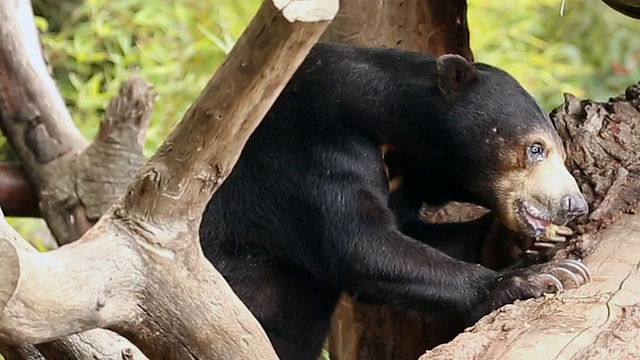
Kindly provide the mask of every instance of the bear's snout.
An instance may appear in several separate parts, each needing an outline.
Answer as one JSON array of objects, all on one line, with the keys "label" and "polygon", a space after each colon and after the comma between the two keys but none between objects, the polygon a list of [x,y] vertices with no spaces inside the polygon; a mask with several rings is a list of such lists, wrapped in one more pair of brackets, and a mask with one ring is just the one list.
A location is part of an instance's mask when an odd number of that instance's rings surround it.
[{"label": "bear's snout", "polygon": [[563,211],[566,218],[571,220],[576,218],[588,214],[589,206],[585,198],[581,193],[577,195],[567,195],[561,198],[561,207]]}]

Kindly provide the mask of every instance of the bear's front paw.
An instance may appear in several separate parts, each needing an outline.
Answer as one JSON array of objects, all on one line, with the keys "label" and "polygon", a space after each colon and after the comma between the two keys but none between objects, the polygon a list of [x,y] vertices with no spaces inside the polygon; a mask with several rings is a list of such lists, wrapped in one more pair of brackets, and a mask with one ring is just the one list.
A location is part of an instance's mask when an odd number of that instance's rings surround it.
[{"label": "bear's front paw", "polygon": [[491,291],[492,304],[494,309],[518,299],[522,300],[541,296],[544,292],[554,292],[561,291],[568,287],[578,287],[587,282],[591,279],[589,271],[585,265],[580,262],[573,260],[558,260],[536,265],[502,274],[495,279]]}]

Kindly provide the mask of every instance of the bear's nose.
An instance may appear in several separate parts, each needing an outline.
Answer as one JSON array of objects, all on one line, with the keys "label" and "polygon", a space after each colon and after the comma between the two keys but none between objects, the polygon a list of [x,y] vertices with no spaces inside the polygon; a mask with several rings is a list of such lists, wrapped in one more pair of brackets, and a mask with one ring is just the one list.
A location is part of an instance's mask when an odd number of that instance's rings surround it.
[{"label": "bear's nose", "polygon": [[586,200],[582,195],[577,196],[565,195],[561,200],[561,206],[568,216],[577,217],[587,214],[589,208],[588,204]]}]

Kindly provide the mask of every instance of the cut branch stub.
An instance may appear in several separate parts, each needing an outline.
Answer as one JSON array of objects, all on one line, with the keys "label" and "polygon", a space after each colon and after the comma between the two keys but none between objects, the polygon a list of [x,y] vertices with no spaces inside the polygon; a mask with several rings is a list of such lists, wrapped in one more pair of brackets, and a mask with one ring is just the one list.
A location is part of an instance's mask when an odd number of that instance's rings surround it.
[{"label": "cut branch stub", "polygon": [[65,172],[49,182],[41,194],[40,206],[43,213],[49,214],[47,222],[60,225],[51,227],[59,243],[65,244],[77,239],[97,221],[124,193],[131,180],[144,163],[143,148],[145,136],[153,109],[155,94],[151,91],[152,85],[140,77],[134,76],[122,84],[118,95],[111,100],[107,108],[94,142],[82,152],[64,165],[68,167]]},{"label": "cut branch stub", "polygon": [[[153,105],[155,100],[156,94],[152,91],[153,85],[142,78],[137,76],[133,76],[123,83],[119,91],[119,94],[111,100],[106,110],[104,118],[100,125],[99,131],[96,137],[96,142],[102,142],[122,144],[122,146],[132,146],[137,145],[141,151],[145,141],[145,135],[148,128],[153,110]],[[133,139],[129,138],[134,135]]]},{"label": "cut branch stub", "polygon": [[[156,95],[152,90],[152,84],[137,76],[133,76],[122,84],[118,95],[111,100],[107,108],[98,133],[94,141],[75,161],[75,177],[74,186],[79,202],[83,204],[87,221],[93,223],[109,209],[125,192],[131,180],[145,163],[143,152],[144,143],[151,116],[153,112],[153,106]],[[83,231],[77,235],[82,235]]]}]

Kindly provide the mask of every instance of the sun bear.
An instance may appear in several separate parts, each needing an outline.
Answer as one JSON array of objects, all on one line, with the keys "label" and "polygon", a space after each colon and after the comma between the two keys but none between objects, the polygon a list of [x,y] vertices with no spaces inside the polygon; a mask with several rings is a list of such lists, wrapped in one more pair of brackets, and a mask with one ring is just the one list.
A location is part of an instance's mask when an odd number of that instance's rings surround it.
[{"label": "sun bear", "polygon": [[[414,197],[425,203],[440,204],[451,200],[473,202],[493,210],[513,230],[533,234],[551,223],[561,224],[586,211],[586,202],[564,164],[562,145],[547,115],[515,79],[500,69],[480,63],[471,63],[457,55],[444,55],[436,59],[423,54],[394,49],[363,48],[342,44],[319,44],[314,47],[247,142],[233,171],[208,203],[199,231],[204,253],[262,325],[281,359],[316,359],[329,332],[332,313],[343,290],[360,301],[455,315],[470,325],[494,309],[515,300],[540,296],[552,284],[559,286],[568,279],[563,274],[583,273],[580,262],[560,261],[502,273],[452,257],[428,245],[430,229],[421,227],[419,240],[403,233],[404,218],[389,207],[389,186],[380,150],[387,143],[405,159],[402,178]],[[436,230],[432,236],[446,238],[451,230]]]},{"label": "sun bear", "polygon": [[[400,230],[406,235],[422,241],[444,252],[449,255],[468,262],[478,263],[495,270],[525,266],[548,259],[547,250],[566,241],[567,237],[573,235],[573,231],[569,227],[557,224],[552,221],[545,221],[535,228],[531,223],[523,229],[519,226],[506,227],[499,215],[494,212],[466,207],[468,211],[459,205],[446,211],[445,219],[454,216],[449,221],[461,216],[466,219],[474,219],[451,223],[426,223],[423,216],[447,204],[438,204],[430,210],[424,209],[419,184],[428,183],[428,173],[419,174],[414,171],[420,169],[386,145],[382,149],[384,163],[389,181],[389,207],[398,218]],[[564,223],[587,212],[586,201],[577,205],[582,206],[581,210],[574,211],[574,215],[563,219],[554,218],[557,223]],[[528,167],[529,176],[545,176],[545,172],[536,167]],[[567,186],[573,186],[573,178],[564,176],[560,181],[565,181]],[[563,186],[559,182],[551,186]],[[578,197],[576,201],[580,201],[584,198]],[[546,218],[551,218],[551,214],[547,214]],[[409,177],[406,183],[404,177]]]}]

